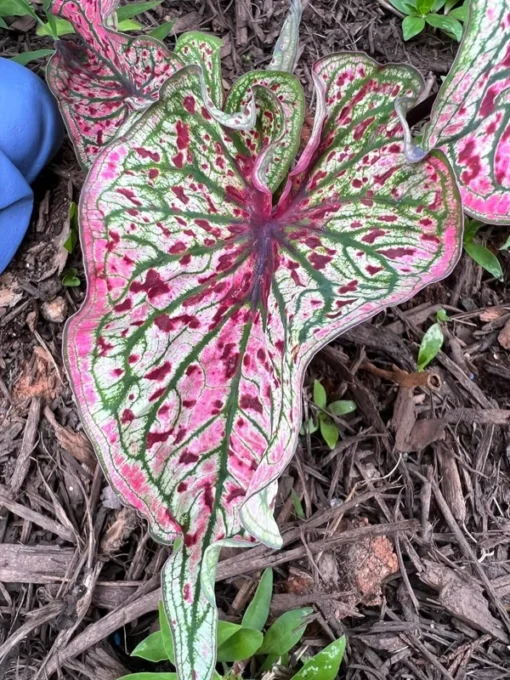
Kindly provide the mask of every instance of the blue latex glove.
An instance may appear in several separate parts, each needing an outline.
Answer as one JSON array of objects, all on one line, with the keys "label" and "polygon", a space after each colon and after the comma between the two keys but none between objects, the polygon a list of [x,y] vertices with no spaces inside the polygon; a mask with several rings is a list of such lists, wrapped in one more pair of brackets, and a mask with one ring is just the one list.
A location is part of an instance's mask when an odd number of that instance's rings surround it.
[{"label": "blue latex glove", "polygon": [[63,125],[56,102],[45,83],[28,69],[12,61],[0,57],[0,274],[10,262],[22,240],[29,225],[33,206],[33,193],[30,185],[61,145],[63,134]]}]

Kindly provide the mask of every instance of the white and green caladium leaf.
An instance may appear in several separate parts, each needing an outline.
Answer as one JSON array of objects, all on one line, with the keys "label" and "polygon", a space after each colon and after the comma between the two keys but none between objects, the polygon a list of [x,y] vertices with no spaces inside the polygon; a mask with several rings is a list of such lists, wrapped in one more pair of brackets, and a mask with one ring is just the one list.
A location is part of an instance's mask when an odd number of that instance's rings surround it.
[{"label": "white and green caladium leaf", "polygon": [[487,223],[510,224],[510,84],[510,0],[469,0],[470,14],[456,60],[436,99],[425,135],[425,148],[441,148],[450,161],[457,176],[466,213]]},{"label": "white and green caladium leaf", "polygon": [[147,518],[153,538],[165,543],[181,540],[163,571],[163,596],[175,644],[176,663],[181,680],[208,680],[214,672],[217,619],[214,598],[214,572],[220,546],[258,540],[276,548],[282,543],[272,513],[277,479],[294,453],[301,421],[300,393],[306,366],[316,352],[342,332],[390,306],[405,301],[424,286],[447,275],[455,265],[462,245],[462,210],[454,176],[440,150],[418,163],[408,164],[403,153],[403,131],[393,105],[397,97],[416,97],[423,84],[420,75],[408,66],[380,66],[363,55],[345,54],[322,59],[313,67],[317,93],[316,119],[308,145],[289,174],[302,123],[303,93],[291,73],[271,71],[244,76],[234,86],[225,106],[227,112],[253,94],[258,119],[252,131],[227,130],[207,112],[200,66],[189,65],[176,72],[163,87],[158,101],[122,136],[113,141],[96,160],[83,189],[80,210],[81,236],[88,281],[87,301],[66,327],[66,363],[84,424],[110,482],[122,499]]},{"label": "white and green caladium leaf", "polygon": [[149,36],[132,37],[116,31],[107,24],[108,17],[117,9],[118,0],[53,0],[52,12],[71,22],[78,36],[78,41],[70,39],[56,41],[56,53],[49,61],[47,69],[47,81],[58,102],[70,137],[73,143],[80,163],[85,169],[89,168],[98,152],[115,137],[119,129],[131,119],[135,120],[140,113],[156,100],[163,83],[183,65],[178,57],[169,52],[160,41]]}]

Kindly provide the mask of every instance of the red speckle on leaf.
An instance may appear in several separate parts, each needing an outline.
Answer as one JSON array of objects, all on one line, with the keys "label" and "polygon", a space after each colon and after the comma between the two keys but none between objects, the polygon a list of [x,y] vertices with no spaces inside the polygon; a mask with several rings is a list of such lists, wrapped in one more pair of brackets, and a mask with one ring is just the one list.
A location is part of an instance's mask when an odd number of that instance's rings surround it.
[{"label": "red speckle on leaf", "polygon": [[415,255],[415,249],[407,247],[396,247],[376,251],[380,254],[391,259]]},{"label": "red speckle on leaf", "polygon": [[185,193],[184,188],[180,186],[173,186],[171,189],[172,191],[182,203],[187,204],[188,204],[190,199],[189,198]]},{"label": "red speckle on leaf", "polygon": [[492,113],[495,107],[495,99],[498,94],[497,88],[493,87],[488,89],[480,106],[480,110],[479,111],[481,116],[485,117]]},{"label": "red speckle on leaf", "polygon": [[128,363],[132,365],[133,364],[137,362],[139,358],[139,355],[135,354],[131,354],[128,358]]},{"label": "red speckle on leaf", "polygon": [[473,140],[469,140],[462,151],[459,154],[458,159],[460,164],[467,166],[468,169],[461,173],[461,177],[464,183],[468,184],[479,175],[481,168],[481,163],[478,154],[474,153],[475,149],[475,144]]},{"label": "red speckle on leaf", "polygon": [[117,304],[114,306],[114,310],[118,312],[122,312],[130,310],[132,307],[132,302],[130,298],[127,298],[126,300],[122,302]]},{"label": "red speckle on leaf", "polygon": [[149,396],[148,400],[151,402],[156,401],[163,395],[165,391],[165,387],[160,387],[162,388],[159,388],[153,393]]},{"label": "red speckle on leaf", "polygon": [[135,147],[134,150],[140,157],[144,159],[149,158],[153,161],[155,162],[159,162],[160,160],[160,154],[157,152],[153,152],[147,149],[145,149],[141,147]]},{"label": "red speckle on leaf", "polygon": [[192,96],[188,95],[184,97],[183,105],[186,110],[187,111],[192,114],[196,113],[195,112],[195,100]]},{"label": "red speckle on leaf", "polygon": [[178,460],[179,463],[182,464],[187,465],[192,464],[198,461],[200,457],[196,454],[186,451],[184,451],[180,456]]},{"label": "red speckle on leaf", "polygon": [[164,379],[171,371],[171,364],[169,361],[165,361],[161,366],[154,368],[145,375],[145,379],[158,381]]},{"label": "red speckle on leaf", "polygon": [[132,202],[133,204],[138,206],[142,205],[140,201],[136,198],[136,194],[131,190],[126,188],[118,188],[117,187],[116,192],[122,195]]},{"label": "red speckle on leaf", "polygon": [[133,282],[130,288],[133,293],[141,292],[146,292],[150,301],[159,296],[168,293],[170,289],[167,283],[163,281],[159,273],[156,270],[150,269],[147,273],[146,279],[143,284],[138,281]]},{"label": "red speckle on leaf", "polygon": [[99,348],[99,352],[100,356],[105,356],[108,351],[114,348],[113,344],[110,343],[105,340],[103,336],[99,336],[97,342]]},{"label": "red speckle on leaf", "polygon": [[263,408],[261,403],[258,397],[254,396],[247,395],[243,395],[240,399],[240,407],[244,409],[251,409],[259,413],[263,414]]},{"label": "red speckle on leaf", "polygon": [[328,263],[332,261],[333,258],[330,256],[321,255],[317,253],[313,253],[308,259],[309,261],[316,270],[321,270],[325,268]]},{"label": "red speckle on leaf", "polygon": [[158,169],[156,168],[151,168],[149,171],[148,175],[150,180],[153,180],[160,174]]},{"label": "red speckle on leaf", "polygon": [[387,233],[383,230],[379,229],[374,229],[361,238],[362,241],[371,244],[373,244],[377,238],[378,238],[385,235]]},{"label": "red speckle on leaf", "polygon": [[182,401],[182,405],[186,408],[190,408],[192,407],[196,404],[196,400],[194,399],[185,399]]},{"label": "red speckle on leaf", "polygon": [[226,504],[230,503],[237,498],[244,497],[246,493],[243,489],[239,487],[230,491],[227,495],[225,499]]},{"label": "red speckle on leaf", "polygon": [[186,482],[182,482],[178,484],[176,491],[179,493],[185,492],[187,490],[188,486]]},{"label": "red speckle on leaf", "polygon": [[367,273],[370,275],[374,275],[382,271],[383,271],[384,268],[379,266],[369,265],[366,268]]},{"label": "red speckle on leaf", "polygon": [[422,234],[420,238],[421,238],[421,240],[435,243],[439,244],[441,242],[440,241],[439,237],[429,234]]},{"label": "red speckle on leaf", "polygon": [[182,169],[184,162],[184,157],[182,152],[178,152],[175,156],[171,157],[174,164],[178,169]]},{"label": "red speckle on leaf", "polygon": [[131,409],[125,409],[122,414],[121,417],[121,423],[124,424],[128,424],[132,422],[135,418],[135,416]]},{"label": "red speckle on leaf", "polygon": [[148,449],[152,448],[153,444],[160,443],[167,441],[171,433],[171,430],[164,432],[148,432],[147,437],[146,443]]},{"label": "red speckle on leaf", "polygon": [[113,370],[113,374],[115,377],[119,377],[124,374],[124,369],[120,368],[117,368]]},{"label": "red speckle on leaf", "polygon": [[181,121],[177,121],[176,125],[177,137],[177,146],[179,150],[185,150],[189,145],[190,139],[188,126]]},{"label": "red speckle on leaf", "polygon": [[358,287],[358,282],[357,280],[353,280],[343,286],[341,286],[338,290],[339,294],[343,294],[342,295],[347,293],[356,291]]}]

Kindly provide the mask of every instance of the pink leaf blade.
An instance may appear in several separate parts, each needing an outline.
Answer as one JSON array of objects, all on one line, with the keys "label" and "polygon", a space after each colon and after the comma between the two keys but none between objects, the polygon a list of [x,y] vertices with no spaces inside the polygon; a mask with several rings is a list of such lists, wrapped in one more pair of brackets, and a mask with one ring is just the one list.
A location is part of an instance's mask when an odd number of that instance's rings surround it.
[{"label": "pink leaf blade", "polygon": [[466,213],[487,223],[510,224],[510,168],[508,162],[510,145],[510,0],[474,0],[470,4],[470,17],[454,64],[444,83],[434,104],[430,122],[425,133],[426,148],[440,148],[445,152],[457,176]]},{"label": "pink leaf blade", "polygon": [[[213,568],[201,559],[220,542],[246,530],[270,545],[278,545],[278,527],[266,523],[274,498],[274,483],[287,464],[296,446],[301,417],[299,396],[307,364],[318,349],[351,326],[366,320],[388,305],[402,303],[427,284],[448,274],[461,251],[462,213],[455,180],[442,152],[432,152],[424,162],[411,166],[404,159],[402,130],[394,109],[394,99],[402,89],[412,94],[421,81],[415,72],[338,55],[334,62],[321,62],[317,72],[325,84],[327,115],[311,165],[302,171],[299,187],[274,209],[244,171],[228,132],[201,105],[203,98],[199,67],[186,66],[166,82],[159,100],[125,134],[101,153],[84,186],[80,210],[81,236],[89,286],[84,307],[68,322],[65,357],[85,428],[113,485],[125,501],[147,516],[153,536],[166,544],[179,535],[190,559],[184,571],[206,622],[195,645],[182,578],[165,604],[174,631],[180,629],[176,652],[183,665],[190,648],[208,660],[214,657],[211,612],[204,604]],[[208,680],[210,662],[195,669],[197,680]],[[369,85],[358,98],[351,88],[356,79]]]},{"label": "pink leaf blade", "polygon": [[[257,109],[257,122],[253,129],[232,133],[230,147],[239,166],[243,168],[244,173],[248,178],[254,172],[255,161],[259,161],[258,172],[262,174],[261,180],[271,191],[275,191],[285,178],[299,147],[300,137],[304,116],[305,103],[303,89],[298,80],[289,73],[274,71],[254,71],[246,74],[235,82],[228,96],[225,107],[227,113],[241,109],[254,97]],[[260,164],[264,164],[264,171],[261,173]],[[264,159],[259,158],[264,153]]]},{"label": "pink leaf blade", "polygon": [[224,96],[222,80],[220,56],[220,51],[223,46],[223,41],[212,35],[196,32],[189,32],[181,35],[178,39],[174,51],[181,59],[184,64],[199,64],[202,66],[208,94],[215,106],[219,109],[223,108],[224,100]]},{"label": "pink leaf blade", "polygon": [[166,80],[182,66],[180,60],[169,52],[159,41],[148,36],[131,37],[112,30],[104,24],[107,13],[115,9],[117,3],[87,2],[78,4],[72,0],[65,0],[55,6],[63,16],[70,19],[82,40],[82,44],[69,40],[61,40],[56,42],[56,52],[49,61],[47,69],[47,83],[58,101],[64,121],[82,167],[88,169],[99,151],[113,139],[121,128],[138,118],[140,113],[158,98],[159,91]]}]

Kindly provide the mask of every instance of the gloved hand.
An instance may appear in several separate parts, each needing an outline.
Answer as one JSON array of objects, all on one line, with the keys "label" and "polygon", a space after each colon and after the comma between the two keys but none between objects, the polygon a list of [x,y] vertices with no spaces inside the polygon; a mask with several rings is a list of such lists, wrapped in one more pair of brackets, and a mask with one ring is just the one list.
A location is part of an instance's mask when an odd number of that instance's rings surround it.
[{"label": "gloved hand", "polygon": [[60,147],[63,136],[63,125],[56,102],[45,83],[28,69],[12,61],[0,57],[0,275],[10,262],[22,240],[29,225],[33,204],[33,193],[30,185]]}]

